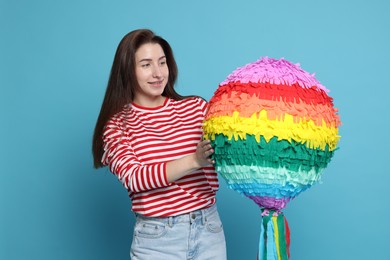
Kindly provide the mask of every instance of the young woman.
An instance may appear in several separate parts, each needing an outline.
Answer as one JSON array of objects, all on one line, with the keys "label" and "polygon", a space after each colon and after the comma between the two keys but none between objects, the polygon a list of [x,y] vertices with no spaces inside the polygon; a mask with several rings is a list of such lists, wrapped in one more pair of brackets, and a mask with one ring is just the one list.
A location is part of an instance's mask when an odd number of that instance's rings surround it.
[{"label": "young woman", "polygon": [[202,140],[202,124],[208,104],[200,97],[183,97],[175,91],[174,86],[178,73],[172,50],[168,42],[151,31],[142,29],[129,32],[121,41],[116,52],[104,99],[96,125],[93,140],[93,148],[94,164],[96,168],[107,166],[119,179],[127,190],[132,201],[132,211],[137,215],[130,255],[132,260],[159,259],[169,260],[198,259],[226,260],[226,249],[224,233],[215,203],[218,186],[218,179],[210,158],[213,150],[208,140]]}]

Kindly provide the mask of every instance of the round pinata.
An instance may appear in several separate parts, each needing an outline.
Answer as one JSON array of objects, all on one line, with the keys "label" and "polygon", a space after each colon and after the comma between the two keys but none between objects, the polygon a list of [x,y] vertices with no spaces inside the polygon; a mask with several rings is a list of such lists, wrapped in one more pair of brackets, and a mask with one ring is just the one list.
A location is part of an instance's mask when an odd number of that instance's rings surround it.
[{"label": "round pinata", "polygon": [[203,127],[205,139],[210,139],[215,150],[214,156],[216,171],[226,180],[228,187],[253,200],[262,210],[262,228],[260,236],[259,259],[289,259],[289,231],[287,221],[281,211],[288,202],[320,180],[321,175],[333,156],[339,140],[338,129],[340,122],[339,116],[327,89],[311,74],[301,69],[299,64],[294,64],[284,59],[275,59],[265,57],[237,69],[220,84],[211,99]]}]

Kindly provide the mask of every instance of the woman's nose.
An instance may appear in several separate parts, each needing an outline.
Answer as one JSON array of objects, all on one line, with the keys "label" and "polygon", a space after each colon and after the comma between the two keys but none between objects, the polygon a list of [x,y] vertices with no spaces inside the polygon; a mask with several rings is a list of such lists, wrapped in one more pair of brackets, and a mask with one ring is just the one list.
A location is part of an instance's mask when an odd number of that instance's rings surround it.
[{"label": "woman's nose", "polygon": [[159,66],[154,66],[153,71],[153,77],[160,78],[162,76],[161,69]]}]

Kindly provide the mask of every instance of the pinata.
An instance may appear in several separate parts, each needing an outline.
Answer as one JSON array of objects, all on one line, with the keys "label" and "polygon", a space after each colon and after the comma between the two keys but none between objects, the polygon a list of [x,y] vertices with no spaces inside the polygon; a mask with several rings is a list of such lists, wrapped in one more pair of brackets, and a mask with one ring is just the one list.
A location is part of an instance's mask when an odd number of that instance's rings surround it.
[{"label": "pinata", "polygon": [[338,129],[341,123],[339,116],[327,89],[316,79],[314,74],[310,74],[302,69],[299,64],[294,64],[286,60],[264,57],[235,70],[218,87],[210,101],[203,127],[205,139],[210,139],[215,151],[213,156],[216,170],[226,181],[228,187],[253,200],[261,209],[262,220],[258,256],[260,260],[284,260],[290,258],[290,233],[287,220],[281,211],[289,201],[319,181],[324,170],[333,157],[339,140]]}]

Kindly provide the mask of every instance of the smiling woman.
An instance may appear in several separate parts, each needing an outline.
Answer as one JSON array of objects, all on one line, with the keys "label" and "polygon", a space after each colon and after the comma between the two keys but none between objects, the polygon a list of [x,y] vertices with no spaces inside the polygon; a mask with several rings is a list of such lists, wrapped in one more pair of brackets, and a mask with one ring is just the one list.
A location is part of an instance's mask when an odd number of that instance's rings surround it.
[{"label": "smiling woman", "polygon": [[169,74],[169,70],[166,62],[166,58],[162,47],[158,44],[147,43],[141,46],[135,53],[136,65],[136,75],[139,87],[138,85],[133,102],[139,105],[147,107],[155,107],[163,104],[165,99],[162,95],[164,88],[167,83]]},{"label": "smiling woman", "polygon": [[202,125],[208,106],[207,102],[196,96],[184,97],[175,92],[174,87],[177,76],[177,68],[170,45],[166,41],[149,30],[136,30],[126,35],[119,44],[115,56],[105,96],[95,129],[93,140],[93,151],[95,168],[108,166],[128,191],[132,202],[132,211],[137,215],[130,255],[133,260],[140,259],[226,259],[226,247],[224,234],[216,205],[216,193],[219,187],[217,176],[210,155],[214,153],[209,140],[202,140]]}]

